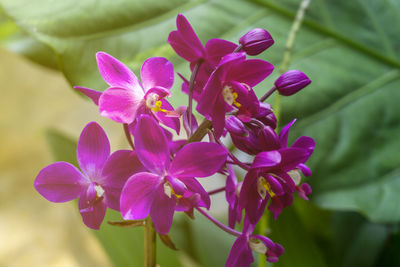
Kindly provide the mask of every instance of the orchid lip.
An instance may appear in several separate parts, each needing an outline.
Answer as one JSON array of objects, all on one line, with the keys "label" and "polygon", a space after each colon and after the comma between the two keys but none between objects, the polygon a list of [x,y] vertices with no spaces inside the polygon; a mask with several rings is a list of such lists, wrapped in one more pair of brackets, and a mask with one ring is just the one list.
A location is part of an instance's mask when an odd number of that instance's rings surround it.
[{"label": "orchid lip", "polygon": [[101,186],[97,184],[94,186],[94,190],[95,188],[97,198],[100,198],[104,195],[105,191],[102,186]]},{"label": "orchid lip", "polygon": [[254,251],[261,254],[266,254],[267,250],[267,248],[264,243],[259,240],[255,238],[250,238],[249,243],[250,248]]},{"label": "orchid lip", "polygon": [[298,169],[295,169],[288,172],[289,175],[293,180],[296,186],[300,184],[301,182],[301,177],[300,173]]}]

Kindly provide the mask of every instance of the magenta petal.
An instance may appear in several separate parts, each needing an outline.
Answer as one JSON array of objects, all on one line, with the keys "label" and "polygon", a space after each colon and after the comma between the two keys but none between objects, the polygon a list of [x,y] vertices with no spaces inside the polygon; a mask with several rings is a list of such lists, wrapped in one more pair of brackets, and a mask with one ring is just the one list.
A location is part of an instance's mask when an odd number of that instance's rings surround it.
[{"label": "magenta petal", "polygon": [[226,104],[223,99],[221,95],[217,100],[212,114],[212,123],[214,130],[214,134],[216,138],[220,138],[223,133],[223,132],[225,125],[225,124]]},{"label": "magenta petal", "polygon": [[78,86],[74,86],[73,88],[81,92],[92,100],[94,104],[98,105],[99,99],[102,93],[103,92],[98,91],[88,88]]},{"label": "magenta petal", "polygon": [[283,148],[287,147],[287,144],[289,131],[291,127],[296,121],[296,119],[293,119],[290,123],[284,126],[280,132],[279,137],[281,145]]},{"label": "magenta petal", "polygon": [[221,39],[211,39],[207,42],[206,47],[205,46],[208,61],[214,65],[218,65],[218,64],[222,58],[223,57],[228,54],[233,52],[237,47],[237,45],[231,42]]},{"label": "magenta petal", "polygon": [[313,138],[306,136],[301,136],[293,143],[292,147],[296,147],[305,149],[311,154],[313,151],[315,147],[315,142]]},{"label": "magenta petal", "polygon": [[144,62],[141,69],[141,78],[143,86],[146,91],[156,86],[163,87],[167,89],[171,88],[174,80],[174,76],[173,65],[166,58],[160,57],[151,57]]},{"label": "magenta petal", "polygon": [[135,120],[137,111],[142,103],[143,101],[144,93],[138,89],[134,91],[126,88],[112,87],[104,91],[99,100],[100,115],[107,117],[119,123],[125,123],[130,124]]},{"label": "magenta petal", "polygon": [[140,86],[139,82],[137,78],[133,72],[121,62],[110,55],[104,52],[98,52],[96,55],[97,63],[99,71],[102,77],[106,83],[113,87],[134,88]]},{"label": "magenta petal", "polygon": [[165,194],[163,186],[159,186],[155,192],[154,201],[151,207],[150,214],[154,224],[156,231],[160,234],[168,234],[170,228],[172,224],[172,221],[176,204],[176,199],[174,195],[169,197]]},{"label": "magenta petal", "polygon": [[282,170],[287,171],[289,171],[297,167],[297,165],[301,164],[306,162],[310,156],[310,153],[305,149],[293,147],[289,148],[280,149],[279,152],[281,155],[282,160],[280,165],[281,165]]},{"label": "magenta petal", "polygon": [[188,21],[182,14],[178,14],[176,21],[177,29],[179,33],[188,44],[189,44],[196,54],[196,55],[203,56],[204,51],[204,47],[199,39]]},{"label": "magenta petal", "polygon": [[77,147],[77,157],[79,165],[84,173],[88,175],[90,179],[94,179],[101,176],[101,172],[108,157],[110,153],[110,145],[106,134],[99,124],[95,122],[91,122],[84,128],[80,136]]},{"label": "magenta petal", "polygon": [[143,115],[138,118],[136,127],[134,133],[134,139],[136,151],[139,158],[143,165],[150,171],[158,174],[163,175],[166,170],[168,170],[170,163],[170,153],[168,145],[168,141],[165,135],[163,130],[157,123],[153,118],[147,115]]},{"label": "magenta petal", "polygon": [[122,216],[126,220],[132,220],[145,219],[149,213],[155,197],[156,190],[161,184],[162,178],[159,176],[151,173],[144,172],[133,175],[127,182],[122,190],[120,201],[120,208]]},{"label": "magenta petal", "polygon": [[146,92],[143,98],[147,100],[147,98],[150,94],[154,95],[152,94],[158,95],[158,99],[162,99],[162,98],[170,96],[170,91],[168,89],[161,87],[156,87],[158,86],[147,89],[146,88]]},{"label": "magenta petal", "polygon": [[92,229],[98,230],[104,218],[106,211],[106,205],[104,201],[100,198],[96,200],[96,192],[93,184],[88,187],[87,191],[80,196],[79,201],[79,208],[83,221],[85,225]]},{"label": "magenta petal", "polygon": [[250,248],[248,244],[248,237],[245,235],[240,235],[236,240],[233,245],[231,249],[225,265],[225,267],[245,267],[250,266],[250,265],[254,260],[251,249]]},{"label": "magenta petal", "polygon": [[221,68],[219,68],[212,74],[206,84],[198,102],[197,109],[198,112],[205,116],[209,118],[212,114],[215,105],[217,105],[217,101],[218,97],[221,97],[221,93],[223,88],[222,81],[222,76],[223,72]]},{"label": "magenta petal", "polygon": [[196,179],[192,178],[179,178],[186,186],[186,188],[190,191],[194,193],[198,193],[199,194],[201,198],[199,203],[196,204],[199,206],[200,206],[210,209],[211,202],[209,194],[205,191],[203,187]]},{"label": "magenta petal", "polygon": [[250,59],[238,63],[232,66],[229,70],[225,79],[226,81],[232,80],[247,84],[252,87],[253,87],[262,81],[274,71],[274,66],[268,62],[258,59]]},{"label": "magenta petal", "polygon": [[281,154],[277,151],[265,151],[267,152],[262,152],[258,154],[257,155],[254,159],[253,163],[251,167],[252,169],[257,168],[269,168],[277,166],[281,161]]},{"label": "magenta petal", "polygon": [[168,38],[168,42],[178,55],[190,62],[195,62],[201,58],[201,53],[197,53],[182,37],[179,33],[178,31],[173,31],[169,34]]},{"label": "magenta petal", "polygon": [[42,169],[39,173],[35,180],[34,185],[35,189],[46,199],[52,202],[64,202],[72,200],[78,197],[86,188],[90,181],[84,176],[81,173],[76,167],[69,163],[65,162],[56,162]]},{"label": "magenta petal", "polygon": [[110,156],[105,164],[101,177],[95,181],[103,187],[105,191],[105,200],[108,207],[118,211],[120,210],[120,195],[123,187],[128,179],[129,178],[136,173],[141,172],[146,170],[139,160],[135,152],[131,150],[120,150],[115,152]]},{"label": "magenta petal", "polygon": [[185,146],[179,151],[177,153],[171,164],[169,172],[172,176],[180,178],[185,177],[207,177],[213,174],[218,171],[225,162],[227,156],[227,152],[225,148],[220,145],[215,143],[199,142],[195,142],[189,144]]}]

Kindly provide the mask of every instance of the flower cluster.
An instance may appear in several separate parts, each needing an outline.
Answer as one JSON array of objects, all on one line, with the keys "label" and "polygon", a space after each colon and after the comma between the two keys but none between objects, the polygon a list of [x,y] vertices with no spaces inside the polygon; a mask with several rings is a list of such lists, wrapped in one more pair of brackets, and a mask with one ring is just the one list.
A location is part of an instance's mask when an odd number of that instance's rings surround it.
[{"label": "flower cluster", "polygon": [[[226,262],[226,266],[248,266],[254,261],[252,251],[265,254],[268,262],[275,262],[284,251],[283,247],[264,236],[254,234],[254,229],[267,208],[276,219],[285,207],[291,205],[295,191],[307,201],[311,190],[310,186],[302,181],[302,176],[311,176],[311,171],[305,164],[313,152],[315,144],[311,137],[300,136],[292,145],[288,145],[289,131],[295,120],[286,125],[277,134],[277,119],[270,105],[263,102],[275,91],[284,96],[295,94],[311,82],[305,74],[297,70],[292,70],[282,74],[274,83],[274,87],[259,99],[252,89],[274,71],[273,65],[263,60],[246,58],[260,54],[275,42],[265,29],[253,29],[240,38],[238,44],[219,39],[210,39],[204,47],[184,15],[177,15],[177,29],[169,34],[168,42],[178,55],[190,63],[191,77],[187,78],[180,74],[182,81],[182,90],[189,95],[189,104],[175,109],[168,101],[174,81],[174,68],[166,58],[154,57],[145,60],[140,71],[140,79],[120,61],[105,52],[98,52],[96,56],[99,72],[109,87],[103,92],[79,86],[74,87],[92,99],[99,109],[100,114],[124,125],[131,146],[131,150],[119,150],[110,155],[110,144],[104,131],[97,123],[91,122],[83,130],[78,143],[77,156],[80,170],[66,162],[56,162],[41,170],[34,183],[36,190],[50,202],[65,202],[79,197],[79,210],[86,225],[93,229],[100,229],[107,207],[119,211],[125,220],[141,220],[150,217],[157,232],[165,236],[170,230],[175,212],[184,212],[193,218],[194,210],[204,215],[223,230],[237,237]],[[211,207],[210,194],[225,191],[229,214],[228,226],[211,217],[205,210]],[[226,185],[222,188],[208,193],[197,179],[208,177],[216,173],[226,176]],[[221,139],[229,136],[236,148],[252,156],[253,162],[242,162],[222,144]],[[200,127],[192,112],[193,101],[197,102],[196,110],[205,117]],[[173,140],[171,130],[180,136],[182,124],[188,137],[178,140]],[[235,168],[243,168],[246,172],[244,179],[237,179]],[[243,220],[242,232],[234,230]],[[202,139],[208,134],[208,142]]]}]

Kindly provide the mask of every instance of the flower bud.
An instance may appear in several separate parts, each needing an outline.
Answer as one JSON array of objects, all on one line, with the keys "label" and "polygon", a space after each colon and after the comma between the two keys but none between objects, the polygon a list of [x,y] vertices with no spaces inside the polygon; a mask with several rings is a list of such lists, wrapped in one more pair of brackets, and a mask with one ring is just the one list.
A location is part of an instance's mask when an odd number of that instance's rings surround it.
[{"label": "flower bud", "polygon": [[288,96],[292,95],[296,93],[311,83],[311,80],[302,72],[298,70],[289,70],[281,75],[274,83],[276,88],[281,95]]},{"label": "flower bud", "polygon": [[260,28],[256,28],[251,30],[244,35],[239,39],[239,42],[242,46],[243,51],[244,51],[249,55],[254,56],[259,54],[274,44],[274,41],[271,36],[265,29]]}]

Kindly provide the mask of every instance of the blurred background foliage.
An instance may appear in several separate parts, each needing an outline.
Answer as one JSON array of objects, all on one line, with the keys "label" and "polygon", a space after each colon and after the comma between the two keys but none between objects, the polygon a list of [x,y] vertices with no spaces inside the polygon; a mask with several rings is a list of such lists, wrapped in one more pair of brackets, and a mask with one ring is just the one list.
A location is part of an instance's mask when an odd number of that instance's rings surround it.
[{"label": "blurred background foliage", "polygon": [[[290,68],[302,70],[311,78],[312,84],[297,95],[281,100],[281,126],[294,118],[298,120],[291,134],[292,142],[298,135],[308,135],[316,140],[317,146],[310,163],[313,173],[309,181],[313,188],[312,200],[307,203],[297,198],[293,206],[286,209],[276,221],[269,222],[271,237],[285,247],[286,252],[274,266],[400,266],[400,236],[398,227],[400,219],[400,58],[400,0],[313,0],[308,8],[304,22],[296,38]],[[176,55],[166,42],[168,33],[175,29],[175,16],[182,12],[190,21],[203,43],[212,38],[224,38],[236,43],[239,37],[256,26],[268,29],[276,43],[260,57],[274,64],[277,68],[268,80],[254,88],[260,97],[269,88],[277,76],[288,34],[300,1],[296,0],[193,0],[147,1],[125,0],[108,1],[80,0],[53,1],[49,0],[0,0],[0,45],[45,67],[61,72],[70,84],[104,90],[106,86],[97,71],[95,56],[96,51],[104,51],[123,61],[137,73],[143,61],[150,56],[164,56],[173,62],[176,71],[188,77],[188,65]],[[233,240],[197,215],[195,222],[178,215],[171,235],[180,250],[177,254],[160,244],[159,259],[161,266],[223,266]],[[121,229],[103,224],[102,231],[94,232],[115,266],[140,266],[142,262],[142,234],[140,229]],[[74,138],[70,138],[62,132],[51,130],[46,134],[56,160],[75,161]],[[172,101],[175,106],[185,104],[185,96],[179,91],[180,83],[176,78]],[[120,220],[120,215],[108,211],[106,220]]]}]

